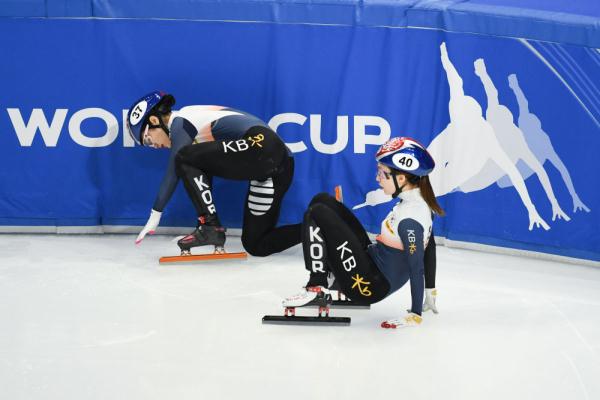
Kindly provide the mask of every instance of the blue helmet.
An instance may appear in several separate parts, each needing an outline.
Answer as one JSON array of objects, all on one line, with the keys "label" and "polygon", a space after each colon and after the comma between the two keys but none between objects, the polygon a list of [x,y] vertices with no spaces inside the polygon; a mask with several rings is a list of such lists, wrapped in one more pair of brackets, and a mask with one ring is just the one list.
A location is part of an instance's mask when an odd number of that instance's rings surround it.
[{"label": "blue helmet", "polygon": [[153,91],[135,102],[130,108],[127,115],[126,124],[127,129],[130,135],[137,144],[141,144],[142,140],[141,136],[143,127],[146,123],[149,116],[154,113],[152,111],[167,94],[160,91]]},{"label": "blue helmet", "polygon": [[429,174],[434,169],[435,163],[433,159],[425,147],[415,140],[407,137],[398,137],[389,140],[380,147],[375,157],[378,162],[391,168],[397,170],[421,177]]}]

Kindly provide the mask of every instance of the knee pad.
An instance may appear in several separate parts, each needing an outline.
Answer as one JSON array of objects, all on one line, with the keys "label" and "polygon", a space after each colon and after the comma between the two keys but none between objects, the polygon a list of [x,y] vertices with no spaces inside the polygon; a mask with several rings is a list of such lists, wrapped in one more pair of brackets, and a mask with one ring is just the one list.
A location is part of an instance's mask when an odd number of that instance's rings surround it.
[{"label": "knee pad", "polygon": [[255,257],[265,257],[271,254],[265,249],[265,246],[261,246],[261,244],[258,240],[250,238],[242,233],[241,241],[243,246],[247,253]]}]

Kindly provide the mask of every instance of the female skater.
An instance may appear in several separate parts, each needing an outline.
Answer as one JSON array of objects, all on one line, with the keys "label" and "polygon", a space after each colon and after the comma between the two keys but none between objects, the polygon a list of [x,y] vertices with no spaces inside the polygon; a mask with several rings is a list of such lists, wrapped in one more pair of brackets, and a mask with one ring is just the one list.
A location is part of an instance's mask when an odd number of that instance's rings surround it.
[{"label": "female skater", "polygon": [[[445,215],[436,200],[427,175],[434,169],[434,160],[421,144],[410,138],[394,138],[382,145],[375,156],[378,163],[376,179],[386,194],[400,199],[381,224],[381,232],[372,244],[365,230],[350,210],[327,194],[321,193],[314,197],[305,214],[302,228],[304,257],[310,277],[306,287],[298,294],[283,300],[283,307],[299,307],[316,304],[325,306],[330,300],[331,277],[333,277],[339,290],[357,304],[371,304],[382,300],[410,282],[412,301],[411,309],[400,317],[384,321],[380,326],[387,328],[419,325],[422,320],[424,285],[424,255],[430,236],[432,221],[432,214]],[[430,298],[429,308],[435,311],[434,298]]]}]

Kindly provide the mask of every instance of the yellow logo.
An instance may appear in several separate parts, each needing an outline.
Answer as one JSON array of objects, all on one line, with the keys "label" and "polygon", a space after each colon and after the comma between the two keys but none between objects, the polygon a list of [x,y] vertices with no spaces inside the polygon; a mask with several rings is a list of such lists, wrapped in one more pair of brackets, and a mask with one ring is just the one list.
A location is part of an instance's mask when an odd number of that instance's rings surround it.
[{"label": "yellow logo", "polygon": [[259,134],[255,136],[249,138],[249,140],[251,143],[251,147],[253,147],[256,145],[262,148],[262,144],[260,143],[264,140],[264,136],[263,134]]},{"label": "yellow logo", "polygon": [[[368,297],[372,295],[372,293],[369,289],[368,285],[370,285],[370,282],[366,282],[363,277],[362,277],[358,274],[357,274],[351,278],[356,282],[352,285],[351,290],[358,286],[358,290],[360,294],[366,297]],[[364,285],[364,287],[362,286],[360,285]]]},{"label": "yellow logo", "polygon": [[417,247],[415,243],[411,243],[409,246],[409,251],[411,255],[414,254],[417,249]]},{"label": "yellow logo", "polygon": [[391,226],[389,220],[386,219],[385,222],[385,226],[392,235],[394,235],[394,231]]}]

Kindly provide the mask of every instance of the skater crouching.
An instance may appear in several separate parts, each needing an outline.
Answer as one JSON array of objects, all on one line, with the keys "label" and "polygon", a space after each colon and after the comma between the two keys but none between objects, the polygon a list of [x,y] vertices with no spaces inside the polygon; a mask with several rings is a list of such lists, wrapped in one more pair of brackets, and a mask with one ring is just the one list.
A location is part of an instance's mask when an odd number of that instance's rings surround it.
[{"label": "skater crouching", "polygon": [[193,203],[198,217],[196,230],[177,242],[183,254],[189,254],[191,247],[214,245],[217,252],[222,252],[226,238],[225,229],[220,222],[212,193],[212,177],[217,176],[225,179],[250,181],[245,206],[242,233],[242,243],[247,252],[256,256],[266,256],[286,249],[300,243],[301,224],[276,227],[283,198],[292,181],[294,169],[293,157],[281,139],[265,122],[246,112],[221,106],[194,105],[172,110],[175,100],[172,95],[157,91],[140,98],[130,109],[127,116],[127,128],[132,138],[139,144],[155,148],[167,148],[170,152],[167,168],[147,223],[136,239],[139,244],[147,234],[153,234],[159,224],[163,210],[170,199],[180,179]]},{"label": "skater crouching", "polygon": [[[364,228],[348,208],[327,194],[322,193],[314,197],[305,214],[303,224],[303,248],[306,267],[310,272],[310,278],[305,288],[298,294],[282,301],[285,308],[293,308],[316,304],[323,307],[331,301],[330,290],[334,287],[358,304],[371,304],[383,300],[410,281],[412,300],[411,310],[400,317],[383,322],[381,327],[388,328],[419,325],[422,320],[424,285],[424,252],[430,237],[432,222],[432,214],[445,215],[437,202],[427,176],[434,169],[434,161],[425,148],[417,142],[409,138],[395,138],[383,144],[376,155],[378,165],[376,180],[386,194],[400,199],[381,224],[381,232],[377,237],[375,243],[371,243]],[[427,307],[435,311],[434,299],[430,291]],[[336,280],[331,286],[331,278]]]}]

